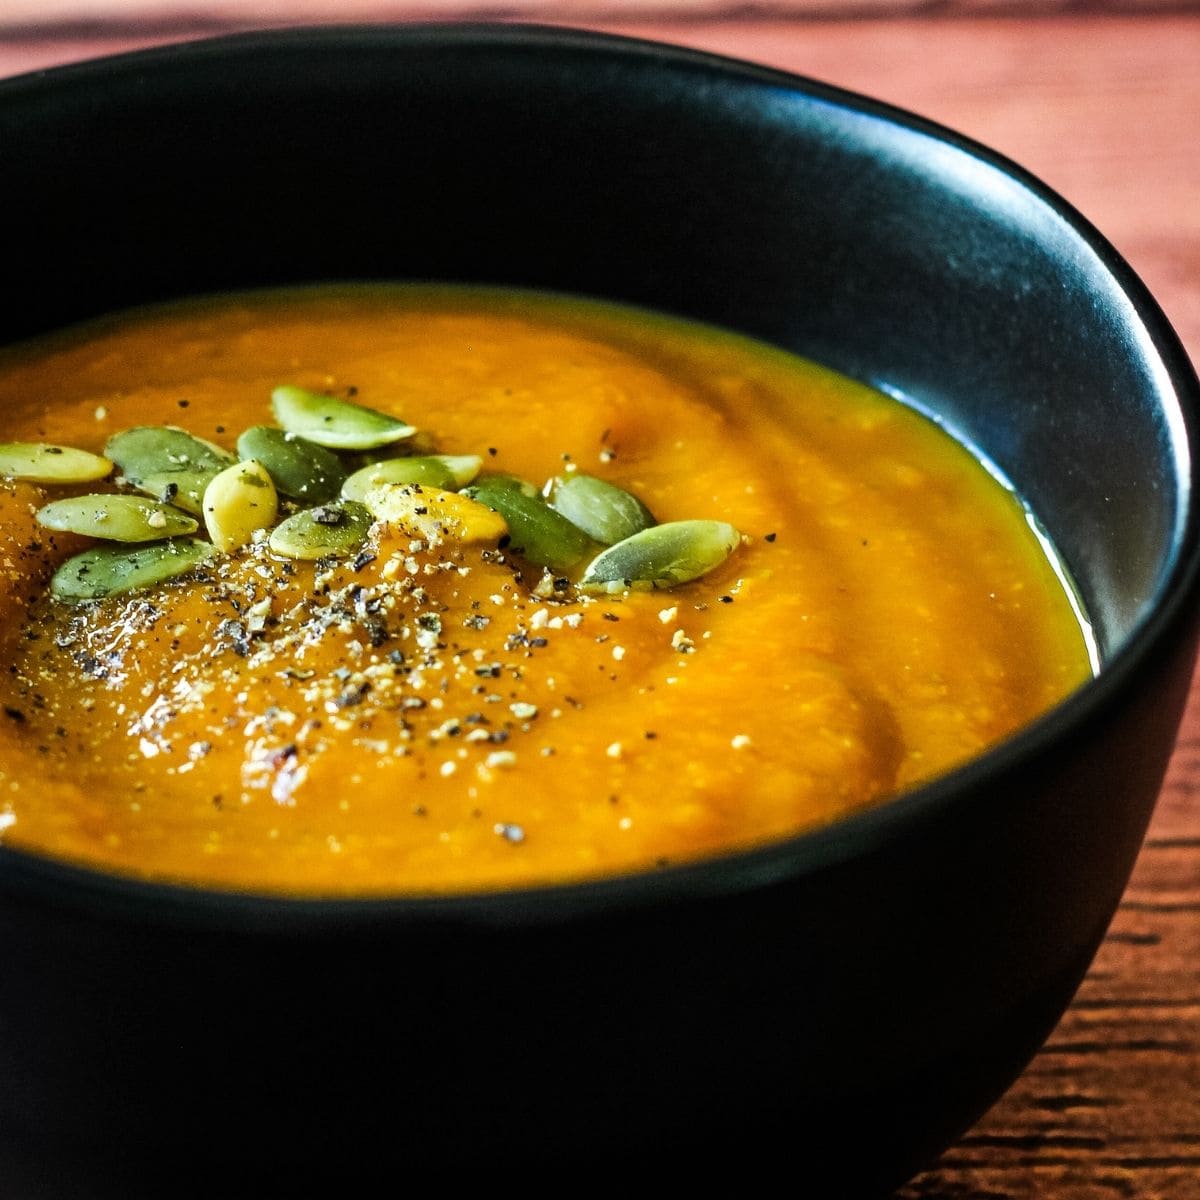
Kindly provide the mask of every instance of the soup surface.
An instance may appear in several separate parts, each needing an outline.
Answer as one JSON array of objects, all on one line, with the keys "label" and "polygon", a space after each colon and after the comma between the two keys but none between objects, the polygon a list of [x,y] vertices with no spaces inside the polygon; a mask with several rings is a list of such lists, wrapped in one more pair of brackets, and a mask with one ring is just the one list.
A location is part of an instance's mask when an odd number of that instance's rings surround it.
[{"label": "soup surface", "polygon": [[1035,718],[1090,675],[1088,648],[1067,593],[1016,499],[946,433],[901,404],[818,367],[726,334],[587,302],[474,290],[375,287],[256,293],[138,312],[6,352],[0,360],[0,400],[9,439],[103,451],[112,436],[135,426],[177,426],[230,451],[244,429],[273,423],[271,394],[280,384],[347,399],[417,426],[411,439],[371,454],[339,452],[346,466],[412,452],[483,457],[482,468],[536,483],[587,474],[632,492],[659,521],[727,521],[741,534],[735,549],[698,578],[667,588],[580,591],[580,567],[545,569],[522,554],[503,524],[429,529],[398,518],[376,522],[356,550],[311,561],[276,554],[261,535],[169,581],[97,599],[60,598],[49,587],[54,571],[93,540],[39,525],[37,510],[60,497],[131,490],[119,477],[63,487],[14,479],[0,488],[0,704],[0,824],[6,844],[148,877],[226,887],[323,894],[428,893],[565,880],[670,864],[824,824],[950,769]]}]

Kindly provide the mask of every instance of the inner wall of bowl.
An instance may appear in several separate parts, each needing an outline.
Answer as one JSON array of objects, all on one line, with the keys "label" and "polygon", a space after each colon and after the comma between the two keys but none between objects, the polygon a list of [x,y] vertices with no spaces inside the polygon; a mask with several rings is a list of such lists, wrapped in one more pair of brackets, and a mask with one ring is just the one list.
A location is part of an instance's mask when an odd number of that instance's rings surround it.
[{"label": "inner wall of bowl", "polygon": [[394,29],[260,37],[169,50],[0,86],[0,150],[8,211],[0,233],[8,285],[0,301],[0,342],[129,305],[191,293],[318,279],[395,278],[496,282],[593,294],[719,323],[769,340],[912,398],[986,453],[1016,485],[1047,528],[1077,583],[1105,655],[1118,647],[1161,586],[1175,554],[1188,475],[1186,439],[1165,371],[1122,291],[1088,242],[1024,183],[962,149],[822,90],[791,88],[771,73],[720,67],[697,56],[657,54],[562,32]]}]

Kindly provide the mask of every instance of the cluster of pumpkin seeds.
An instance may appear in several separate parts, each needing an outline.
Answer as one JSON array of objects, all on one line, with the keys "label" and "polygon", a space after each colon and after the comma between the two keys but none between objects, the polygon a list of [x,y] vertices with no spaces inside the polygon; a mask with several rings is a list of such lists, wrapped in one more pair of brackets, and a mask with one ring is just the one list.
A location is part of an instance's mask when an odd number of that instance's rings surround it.
[{"label": "cluster of pumpkin seeds", "polygon": [[610,483],[580,472],[552,478],[540,491],[528,482],[509,475],[490,475],[463,489],[464,493],[502,514],[509,528],[510,547],[530,562],[557,572],[579,571],[576,587],[586,593],[609,593],[635,589],[668,588],[696,579],[722,563],[740,543],[740,533],[729,523],[710,520],[685,520],[658,524],[644,504],[631,494]]},{"label": "cluster of pumpkin seeds", "polygon": [[78,485],[110,478],[131,491],[96,493],[55,500],[37,511],[41,526],[96,538],[100,543],[64,562],[51,579],[51,592],[61,600],[82,601],[154,587],[265,537],[271,553],[283,558],[312,561],[352,556],[364,546],[376,521],[397,522],[422,532],[423,524],[466,541],[499,540],[532,564],[573,578],[582,593],[671,587],[699,577],[724,561],[740,542],[740,533],[724,521],[692,520],[658,524],[643,502],[614,484],[578,472],[555,477],[542,488],[508,474],[480,475],[481,456],[413,453],[414,426],[362,405],[288,385],[274,389],[270,402],[277,426],[254,426],[238,436],[236,455],[182,429],[165,426],[137,426],[110,437],[103,456],[70,447],[33,443],[0,444],[0,475],[46,484]]}]

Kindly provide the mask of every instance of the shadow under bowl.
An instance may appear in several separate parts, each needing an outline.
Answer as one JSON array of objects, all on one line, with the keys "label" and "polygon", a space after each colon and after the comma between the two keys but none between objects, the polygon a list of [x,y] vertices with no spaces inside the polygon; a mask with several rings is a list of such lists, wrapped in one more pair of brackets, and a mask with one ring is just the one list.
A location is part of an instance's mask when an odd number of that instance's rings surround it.
[{"label": "shadow under bowl", "polygon": [[398,27],[293,31],[172,47],[0,82],[2,342],[113,310],[179,295],[323,279],[428,279],[507,284],[597,295],[724,325],[796,351],[924,405],[1004,470],[1049,530],[1094,621],[1104,663],[1097,679],[1031,728],[952,775],[829,829],[688,867],[579,885],[431,900],[295,900],[146,885],[0,848],[0,1172],[15,1197],[123,1197],[274,1191],[287,1181],[347,1180],[369,1170],[489,1170],[543,1183],[567,1165],[616,1176],[652,1162],[676,1174],[779,1162],[813,1194],[853,1196],[892,1188],[961,1132],[1016,1076],[1061,1014],[1101,939],[1130,873],[1173,743],[1194,660],[1198,543],[1193,492],[1198,383],[1164,317],[1114,251],[1058,197],[995,154],[919,119],[816,83],[695,53],[562,30]]}]

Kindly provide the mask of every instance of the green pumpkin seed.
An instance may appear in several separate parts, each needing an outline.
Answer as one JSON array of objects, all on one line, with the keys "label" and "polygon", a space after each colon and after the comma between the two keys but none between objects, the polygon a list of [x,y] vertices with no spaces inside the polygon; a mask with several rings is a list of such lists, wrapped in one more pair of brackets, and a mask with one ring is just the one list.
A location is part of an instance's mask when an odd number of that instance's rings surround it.
[{"label": "green pumpkin seed", "polygon": [[146,474],[135,485],[139,490],[163,503],[172,504],[197,516],[202,516],[202,501],[204,492],[213,475],[188,472],[157,473]]},{"label": "green pumpkin seed", "polygon": [[272,392],[272,409],[277,421],[284,429],[319,445],[335,449],[352,450],[369,449],[392,443],[411,436],[416,432],[415,427],[380,412],[336,398],[292,386],[279,386]]},{"label": "green pumpkin seed", "polygon": [[113,469],[113,462],[107,458],[71,447],[41,443],[12,442],[0,444],[0,476],[33,482],[67,484],[93,482],[107,477]]},{"label": "green pumpkin seed", "polygon": [[352,554],[365,542],[374,520],[370,510],[356,501],[340,501],[297,513],[280,524],[271,533],[268,544],[272,552],[281,557],[309,561],[330,557],[342,557]]},{"label": "green pumpkin seed", "polygon": [[202,498],[210,480],[236,460],[232,454],[183,430],[172,427],[134,427],[114,435],[107,444],[106,453],[117,465],[128,482],[138,490],[202,517]]},{"label": "green pumpkin seed", "polygon": [[103,545],[94,547],[69,559],[60,566],[51,580],[50,588],[53,595],[64,600],[83,601],[145,589],[175,578],[212,560],[218,552],[209,543],[189,538],[182,538],[129,549],[123,547]]},{"label": "green pumpkin seed", "polygon": [[234,464],[218,474],[210,482],[203,496],[203,512],[207,530],[215,546],[226,553],[230,553],[249,543],[255,532],[273,525],[277,515],[278,503],[276,488],[266,467],[253,459]]},{"label": "green pumpkin seed", "polygon": [[486,477],[464,489],[463,494],[484,504],[501,514],[508,525],[511,548],[532,563],[555,570],[564,570],[576,564],[593,549],[593,544],[587,535],[545,502],[533,485],[511,476],[496,475]]},{"label": "green pumpkin seed", "polygon": [[740,535],[734,527],[724,522],[708,520],[685,520],[658,525],[642,531],[601,552],[587,567],[579,583],[580,590],[587,592],[616,592],[631,589],[669,588],[697,578],[723,563],[740,543]]},{"label": "green pumpkin seed", "polygon": [[199,523],[192,517],[177,509],[143,497],[117,494],[96,494],[58,500],[41,507],[35,518],[43,527],[119,542],[148,542],[194,533]]},{"label": "green pumpkin seed", "polygon": [[365,467],[355,472],[346,479],[341,488],[343,498],[362,501],[370,491],[385,485],[403,485],[418,484],[443,490],[455,490],[471,482],[477,476],[483,460],[477,455],[432,455],[389,459]]},{"label": "green pumpkin seed", "polygon": [[609,546],[655,524],[655,519],[647,507],[632,494],[606,481],[584,474],[554,477],[544,490],[550,505],[596,541]]},{"label": "green pumpkin seed", "polygon": [[244,460],[255,460],[265,468],[281,494],[294,499],[320,503],[337,498],[347,473],[338,457],[331,451],[299,436],[274,427],[256,426],[243,432],[237,440],[238,455]]}]

